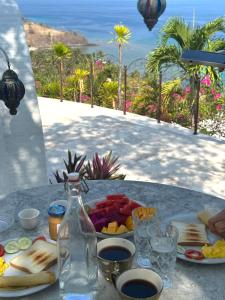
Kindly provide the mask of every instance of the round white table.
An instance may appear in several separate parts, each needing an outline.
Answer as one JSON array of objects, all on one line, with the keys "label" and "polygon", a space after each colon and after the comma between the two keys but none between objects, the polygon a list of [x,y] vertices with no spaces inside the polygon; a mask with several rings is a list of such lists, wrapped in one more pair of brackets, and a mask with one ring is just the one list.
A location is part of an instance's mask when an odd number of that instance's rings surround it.
[{"label": "round white table", "polygon": [[[207,205],[212,205],[219,209],[225,208],[225,200],[209,195],[190,190],[177,187],[152,183],[129,181],[111,180],[97,181],[89,181],[88,183],[90,190],[87,195],[84,195],[84,200],[88,202],[93,200],[102,199],[108,194],[125,193],[129,198],[147,203],[146,205],[158,207],[162,218],[169,218],[180,213],[196,213],[201,210]],[[209,265],[201,265],[180,260],[177,260],[175,277],[173,289],[164,290],[160,299],[165,300],[221,300],[225,299],[225,264]],[[7,231],[0,234],[0,241],[26,235],[36,236],[46,232],[47,224],[47,209],[50,203],[57,199],[65,199],[64,187],[63,184],[54,184],[20,191],[8,195],[0,201],[0,205],[13,204],[16,208],[17,212],[26,207],[31,207],[38,208],[41,212],[41,222],[37,229],[30,231],[23,230],[20,226],[17,217],[13,226]],[[99,282],[99,292],[96,300],[115,300],[120,299],[113,286],[100,277]],[[19,298],[25,300],[38,300],[42,299],[51,300],[55,300],[59,299],[58,288],[58,283],[55,284],[38,293]]]}]

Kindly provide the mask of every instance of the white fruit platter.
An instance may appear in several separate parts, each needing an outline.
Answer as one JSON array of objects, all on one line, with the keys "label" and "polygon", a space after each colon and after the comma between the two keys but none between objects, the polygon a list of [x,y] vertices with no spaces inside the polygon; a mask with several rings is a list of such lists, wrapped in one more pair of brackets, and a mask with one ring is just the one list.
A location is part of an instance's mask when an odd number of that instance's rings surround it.
[{"label": "white fruit platter", "polygon": [[[6,240],[0,242],[1,246],[5,247],[6,250],[3,256],[0,257],[0,261],[6,263],[8,266],[6,270],[5,270],[0,278],[0,282],[1,281],[1,277],[10,276],[22,276],[30,274],[28,273],[13,267],[10,263],[13,259],[20,255],[25,251],[27,246],[29,250],[29,246],[25,244],[28,241],[33,239],[29,238],[24,238],[28,240],[24,242],[24,249],[18,249],[18,251],[14,250],[15,244],[15,242],[19,240],[20,239],[16,238],[14,239]],[[42,290],[46,288],[52,284],[43,284],[39,285],[30,287],[10,287],[0,288],[0,297],[6,298],[19,297],[28,295],[33,294]],[[56,268],[57,268],[56,264],[55,264],[47,270],[53,272],[56,276]],[[52,244],[52,240],[44,239],[48,242],[51,242]],[[32,241],[31,243],[30,247],[32,245]],[[0,266],[2,265],[4,264],[0,264]],[[23,248],[23,244],[22,247]]]}]

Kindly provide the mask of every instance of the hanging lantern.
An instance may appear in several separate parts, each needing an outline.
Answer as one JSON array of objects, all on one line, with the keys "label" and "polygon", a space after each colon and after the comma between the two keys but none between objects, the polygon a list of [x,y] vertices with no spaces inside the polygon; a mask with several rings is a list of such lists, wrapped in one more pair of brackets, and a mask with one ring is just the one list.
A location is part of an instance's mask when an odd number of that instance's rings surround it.
[{"label": "hanging lantern", "polygon": [[158,18],[162,15],[165,10],[166,6],[166,0],[139,0],[137,4],[137,6],[138,10],[143,17],[144,19],[144,21],[149,30],[151,31],[158,21]]},{"label": "hanging lantern", "polygon": [[25,89],[23,83],[19,80],[17,75],[13,70],[9,69],[3,73],[2,79],[0,82],[0,99],[4,101],[5,105],[9,108],[10,112],[11,115],[15,115],[17,112],[17,108],[20,104],[20,100],[24,97],[25,91]]},{"label": "hanging lantern", "polygon": [[16,115],[17,111],[17,107],[18,107],[22,98],[24,97],[25,93],[25,88],[23,84],[19,79],[17,74],[12,70],[11,69],[10,65],[9,58],[5,50],[0,47],[0,51],[4,54],[8,67],[8,69],[3,73],[2,80],[0,80],[0,100],[3,100],[5,104],[9,109],[11,115]]}]

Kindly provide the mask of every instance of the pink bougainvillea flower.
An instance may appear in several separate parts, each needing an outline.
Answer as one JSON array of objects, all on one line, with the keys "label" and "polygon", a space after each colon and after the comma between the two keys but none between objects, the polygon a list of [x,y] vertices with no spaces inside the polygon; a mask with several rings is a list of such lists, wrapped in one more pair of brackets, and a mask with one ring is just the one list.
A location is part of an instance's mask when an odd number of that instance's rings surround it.
[{"label": "pink bougainvillea flower", "polygon": [[205,86],[210,86],[211,84],[211,80],[209,75],[206,75],[201,81],[201,83],[207,85]]},{"label": "pink bougainvillea flower", "polygon": [[219,100],[217,99],[221,98],[222,94],[221,96],[221,93],[217,93],[215,94],[214,95],[214,100]]},{"label": "pink bougainvillea flower", "polygon": [[80,100],[82,101],[80,102],[85,102],[91,99],[88,95],[81,95]]},{"label": "pink bougainvillea flower", "polygon": [[133,103],[129,100],[127,100],[126,103],[126,110],[129,110],[132,104]]},{"label": "pink bougainvillea flower", "polygon": [[205,94],[205,89],[204,88],[200,88],[200,92],[201,94]]},{"label": "pink bougainvillea flower", "polygon": [[101,59],[97,59],[99,60],[96,60],[95,65],[96,63],[96,67],[100,70],[102,70],[104,67],[104,63]]},{"label": "pink bougainvillea flower", "polygon": [[215,89],[211,89],[212,96],[213,95],[215,95],[216,91]]},{"label": "pink bougainvillea flower", "polygon": [[191,93],[191,87],[189,86],[187,86],[184,91],[184,93],[188,94]]},{"label": "pink bougainvillea flower", "polygon": [[172,95],[175,99],[179,101],[183,101],[185,98],[185,97],[177,93],[173,93],[173,95]]},{"label": "pink bougainvillea flower", "polygon": [[181,96],[177,93],[173,93],[172,96],[175,97],[175,98]]},{"label": "pink bougainvillea flower", "polygon": [[219,111],[221,111],[223,107],[222,108],[222,104],[217,104],[216,106],[216,110]]}]

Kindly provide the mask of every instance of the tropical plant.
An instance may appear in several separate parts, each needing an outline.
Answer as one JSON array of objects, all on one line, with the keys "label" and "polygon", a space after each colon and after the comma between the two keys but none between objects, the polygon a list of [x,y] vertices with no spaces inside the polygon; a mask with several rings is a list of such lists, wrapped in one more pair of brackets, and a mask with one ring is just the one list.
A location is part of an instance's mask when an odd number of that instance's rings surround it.
[{"label": "tropical plant", "polygon": [[65,182],[68,179],[67,174],[74,172],[76,172],[80,173],[80,176],[83,177],[85,173],[84,163],[86,159],[86,156],[81,156],[83,155],[77,156],[76,152],[73,156],[70,150],[68,150],[67,156],[67,162],[64,158],[64,164],[66,168],[67,173],[63,171],[62,174],[63,175],[60,175],[58,170],[55,171],[57,172],[53,172],[53,174],[55,178],[57,183]]},{"label": "tropical plant", "polygon": [[76,102],[77,98],[76,95],[77,91],[79,93],[79,97],[77,102],[82,102],[82,95],[84,91],[84,79],[89,75],[89,71],[88,71],[84,69],[78,68],[74,70],[73,75],[67,78],[67,81],[71,83],[72,83],[74,91],[74,99]]},{"label": "tropical plant", "polygon": [[123,25],[119,24],[118,24],[114,26],[114,37],[111,42],[115,42],[118,46],[119,64],[118,84],[118,101],[117,108],[122,109],[121,87],[122,85],[122,49],[125,44],[127,44],[131,36],[131,32],[129,28]]},{"label": "tropical plant", "polygon": [[56,57],[59,62],[59,67],[58,65],[59,70],[60,80],[60,100],[62,103],[63,99],[63,79],[64,65],[64,61],[66,58],[70,58],[72,53],[69,47],[63,43],[57,43],[53,45],[53,50]]},{"label": "tropical plant", "polygon": [[60,86],[58,81],[53,81],[42,85],[39,90],[39,91],[41,95],[41,96],[54,98],[58,98],[60,94]]},{"label": "tropical plant", "polygon": [[[116,174],[120,167],[120,164],[116,164],[120,156],[114,157],[111,150],[108,154],[100,158],[97,152],[91,161],[85,162],[87,156],[77,155],[75,152],[74,156],[69,149],[67,155],[67,160],[64,160],[64,164],[66,168],[66,172],[64,171],[60,175],[59,171],[53,172],[54,177],[57,183],[61,183],[66,182],[68,178],[67,174],[74,172],[78,172],[81,178],[90,180],[101,179],[113,179],[111,180],[118,179],[123,180],[126,175],[120,174]],[[52,184],[51,180],[48,181]]]},{"label": "tropical plant", "polygon": [[114,81],[112,81],[108,79],[108,80],[101,85],[99,92],[99,98],[103,106],[109,108],[114,108],[116,107],[116,103],[118,87],[118,82]]},{"label": "tropical plant", "polygon": [[181,79],[176,79],[174,80],[166,81],[162,86],[162,109],[165,111],[174,110],[173,108],[176,103],[173,98],[176,97],[182,97],[182,92]]},{"label": "tropical plant", "polygon": [[142,115],[146,115],[150,117],[154,117],[155,119],[157,107],[157,100],[159,95],[158,90],[158,84],[156,78],[153,76],[149,76],[141,79],[139,82],[138,90],[135,92],[131,92],[133,93],[129,95],[132,101],[132,105],[131,108],[132,112],[137,113]]},{"label": "tropical plant", "polygon": [[88,162],[85,166],[85,170],[86,172],[84,176],[85,178],[89,180],[106,179],[114,180],[118,179],[122,180],[124,179],[126,175],[120,174],[116,174],[120,167],[120,164],[116,164],[119,158],[118,156],[116,157],[112,156],[112,151],[110,151],[110,152],[101,158],[99,156],[96,152],[92,160],[93,161],[88,161]]},{"label": "tropical plant", "polygon": [[[220,78],[217,71],[213,68],[209,66],[205,67],[197,65],[189,65],[182,62],[181,57],[182,52],[186,49],[210,51],[214,52],[224,50],[225,46],[225,39],[217,35],[220,32],[225,32],[225,18],[223,17],[218,18],[202,26],[193,27],[185,22],[183,19],[177,17],[173,17],[166,23],[162,29],[161,42],[160,46],[151,53],[149,54],[147,67],[150,72],[158,73],[160,70],[162,65],[167,64],[174,64],[183,69],[184,73],[188,76],[192,90],[192,91],[196,91],[200,83],[200,78],[205,76],[205,74],[210,74],[213,84],[218,84]],[[191,111],[193,112],[197,109],[196,96],[192,95],[189,99],[190,103],[189,103]]]}]

